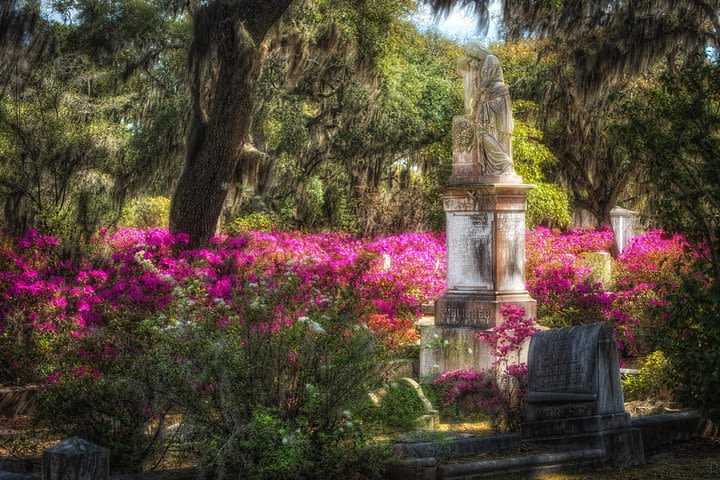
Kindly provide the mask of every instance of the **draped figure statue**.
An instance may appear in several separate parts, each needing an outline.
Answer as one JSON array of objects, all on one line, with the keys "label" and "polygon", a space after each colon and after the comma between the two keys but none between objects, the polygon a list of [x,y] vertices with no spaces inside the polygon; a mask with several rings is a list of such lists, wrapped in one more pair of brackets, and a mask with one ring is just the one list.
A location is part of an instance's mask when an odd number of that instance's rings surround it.
[{"label": "draped figure statue", "polygon": [[485,175],[498,175],[513,174],[512,143],[513,121],[511,109],[511,103],[508,86],[504,82],[503,73],[499,60],[488,50],[477,42],[471,42],[465,46],[465,56],[459,61],[459,66],[464,76],[464,99],[466,115],[473,123],[474,131],[474,149],[477,153],[473,156],[473,160],[479,162]]}]

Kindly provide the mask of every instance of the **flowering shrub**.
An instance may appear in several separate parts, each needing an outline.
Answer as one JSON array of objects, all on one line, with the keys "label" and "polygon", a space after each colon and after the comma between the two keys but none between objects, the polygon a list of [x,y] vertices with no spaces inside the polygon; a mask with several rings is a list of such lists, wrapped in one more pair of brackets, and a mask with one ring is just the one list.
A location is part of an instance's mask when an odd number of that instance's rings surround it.
[{"label": "flowering shrub", "polygon": [[54,238],[42,236],[34,229],[29,229],[24,237],[13,241],[0,237],[0,380],[15,379],[20,382],[28,382],[51,373],[44,360],[47,355],[65,340],[65,333],[73,333],[72,324],[68,323],[65,314],[69,303],[83,294],[78,290],[68,291],[68,287],[62,275],[66,265],[59,261],[54,253],[58,243]]},{"label": "flowering shrub", "polygon": [[538,303],[538,316],[540,323],[546,326],[556,328],[586,323],[592,323],[607,320],[607,313],[612,306],[614,299],[612,295],[605,292],[602,285],[591,280],[591,270],[585,265],[582,255],[589,252],[606,251],[613,245],[613,235],[611,230],[572,230],[560,233],[544,228],[539,228],[527,235],[527,288],[531,295]]},{"label": "flowering shrub", "polygon": [[[389,345],[404,346],[418,339],[413,324],[422,303],[431,302],[441,294],[445,285],[444,235],[432,233],[402,235],[365,239],[342,233],[305,234],[297,232],[244,231],[214,239],[208,249],[177,252],[175,247],[188,241],[184,235],[171,236],[165,229],[130,229],[101,233],[95,242],[96,257],[70,263],[62,259],[57,241],[30,229],[23,239],[0,238],[0,383],[42,381],[57,370],[54,366],[63,351],[72,348],[68,341],[95,331],[120,316],[139,322],[151,315],[166,315],[177,286],[193,284],[199,295],[207,293],[213,302],[226,302],[232,307],[232,291],[248,283],[257,283],[285,269],[302,280],[292,298],[301,308],[328,303],[328,293],[337,285],[349,287],[360,300],[369,326],[383,333]],[[665,295],[678,280],[673,268],[673,259],[682,258],[683,240],[654,231],[632,241],[614,265],[616,287],[610,292],[590,279],[583,253],[610,249],[612,232],[576,230],[561,233],[544,228],[527,233],[527,288],[538,302],[539,322],[552,327],[607,320],[613,323],[617,340],[626,355],[655,349],[653,334],[661,320]]]},{"label": "flowering shrub", "polygon": [[458,405],[465,397],[472,397],[475,402],[475,406],[481,410],[485,410],[489,407],[498,404],[500,394],[494,371],[463,369],[457,369],[445,373],[434,380],[433,383],[442,387],[443,391],[443,402],[444,406]]},{"label": "flowering shrub", "polygon": [[615,274],[615,280],[616,288],[623,291],[632,289],[642,285],[678,285],[680,280],[678,276],[677,263],[683,261],[688,264],[686,256],[687,244],[680,235],[670,235],[658,230],[653,230],[639,237],[632,238],[617,259]]},{"label": "flowering shrub", "polygon": [[632,240],[613,264],[613,285],[603,285],[594,281],[583,254],[598,251],[608,251],[613,241],[611,230],[574,230],[561,233],[539,227],[535,232],[527,232],[527,288],[538,303],[538,317],[541,324],[551,327],[562,327],[608,320],[614,326],[614,335],[619,348],[625,357],[637,355],[640,351],[649,353],[656,348],[655,333],[663,316],[666,295],[679,283],[678,262],[690,263],[685,256],[685,244],[681,237],[664,234],[655,230]]},{"label": "flowering shrub", "polygon": [[[322,290],[322,298],[308,295],[307,287],[324,279],[304,265],[285,263],[259,278],[253,273],[228,279],[230,286],[194,275],[173,278],[169,301],[160,310],[140,316],[134,313],[125,315],[122,305],[113,319],[90,334],[74,338],[74,347],[43,387],[40,412],[60,433],[78,435],[111,448],[117,471],[140,466],[169,445],[198,459],[206,476],[219,479],[244,477],[251,478],[328,478],[346,468],[352,469],[370,439],[361,421],[368,406],[367,392],[380,388],[397,351],[386,346],[384,334],[368,329],[366,306],[355,296],[353,276]],[[168,436],[162,428],[170,412],[182,413],[178,436],[192,432],[192,443]],[[158,268],[149,262],[144,269]]]},{"label": "flowering shrub", "polygon": [[19,383],[43,379],[56,370],[54,365],[70,339],[84,336],[121,317],[130,321],[142,321],[150,316],[166,316],[178,287],[192,284],[194,293],[185,301],[196,302],[196,297],[207,295],[212,305],[226,303],[233,308],[232,292],[247,284],[256,284],[273,277],[279,286],[278,272],[284,272],[299,279],[296,289],[288,299],[295,302],[300,312],[333,301],[329,293],[339,286],[350,288],[360,301],[368,324],[385,334],[390,345],[401,346],[415,341],[418,335],[412,325],[421,304],[437,297],[444,287],[444,237],[437,234],[412,234],[363,240],[344,233],[303,234],[298,232],[246,232],[214,239],[210,248],[177,252],[174,248],[187,242],[186,235],[171,236],[165,229],[146,229],[125,229],[112,233],[102,232],[97,241],[97,250],[106,254],[95,260],[86,259],[74,265],[61,260],[56,240],[30,229],[25,237],[15,240],[0,236],[0,340],[0,383]]},{"label": "flowering shrub", "polygon": [[456,405],[466,398],[471,398],[475,407],[482,411],[489,413],[493,427],[496,431],[504,430],[509,431],[517,430],[520,426],[525,395],[527,394],[527,365],[520,362],[520,351],[524,344],[539,329],[533,319],[527,318],[524,308],[513,305],[505,305],[500,309],[504,319],[502,324],[491,329],[477,333],[478,338],[490,347],[493,358],[492,368],[485,370],[477,370],[460,369],[445,373],[433,382],[444,391],[444,406]]},{"label": "flowering shrub", "polygon": [[[493,358],[493,366],[507,369],[512,365],[520,366],[520,351],[525,342],[535,333],[540,330],[533,319],[528,318],[524,308],[510,304],[501,306],[500,312],[503,317],[503,323],[488,330],[477,333],[477,337],[490,347]],[[513,355],[515,356],[515,363],[510,363]]]},{"label": "flowering shrub", "polygon": [[566,265],[568,261],[575,260],[583,253],[587,252],[608,251],[613,244],[614,239],[613,232],[609,229],[591,230],[583,229],[569,230],[562,232],[542,227],[538,227],[533,231],[526,233],[526,268],[528,275],[528,283],[533,283],[533,278],[538,268],[545,270],[554,268],[559,265]]}]

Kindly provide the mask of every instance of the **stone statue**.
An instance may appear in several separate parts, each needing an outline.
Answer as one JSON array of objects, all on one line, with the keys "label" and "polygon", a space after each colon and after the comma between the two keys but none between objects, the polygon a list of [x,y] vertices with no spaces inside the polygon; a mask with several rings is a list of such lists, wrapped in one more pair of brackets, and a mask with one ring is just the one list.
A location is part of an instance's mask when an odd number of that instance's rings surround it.
[{"label": "stone statue", "polygon": [[465,56],[459,61],[459,67],[464,77],[464,99],[466,124],[470,123],[474,132],[472,146],[469,141],[465,141],[464,155],[457,159],[461,163],[480,163],[483,175],[500,175],[513,174],[512,144],[513,120],[508,86],[504,82],[502,70],[499,60],[487,49],[477,42],[469,42],[465,48]]}]

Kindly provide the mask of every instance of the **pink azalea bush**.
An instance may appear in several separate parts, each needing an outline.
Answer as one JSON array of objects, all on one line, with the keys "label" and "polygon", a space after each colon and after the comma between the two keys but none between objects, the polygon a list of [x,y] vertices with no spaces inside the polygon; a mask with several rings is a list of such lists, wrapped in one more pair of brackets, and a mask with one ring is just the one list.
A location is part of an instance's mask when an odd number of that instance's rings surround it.
[{"label": "pink azalea bush", "polygon": [[625,318],[626,345],[632,345],[631,351],[635,352],[639,350],[647,354],[655,351],[658,347],[656,336],[667,314],[668,296],[674,292],[682,282],[682,278],[690,274],[691,266],[696,260],[697,254],[680,235],[671,235],[658,230],[653,230],[641,236],[631,239],[614,265],[616,308]]},{"label": "pink azalea bush", "polygon": [[638,237],[630,239],[627,245],[617,260],[615,280],[617,289],[624,291],[631,290],[639,286],[646,285],[651,287],[664,284],[679,284],[678,271],[675,267],[678,262],[689,264],[686,257],[688,246],[681,235],[675,235],[667,234],[660,230],[653,230]]},{"label": "pink azalea bush", "polygon": [[[177,248],[187,242],[186,235],[171,236],[165,229],[127,229],[101,233],[95,242],[96,256],[73,263],[63,260],[57,240],[30,229],[23,238],[0,237],[0,382],[28,382],[56,374],[54,358],[73,342],[120,316],[141,321],[149,316],[166,315],[179,289],[192,285],[190,303],[206,296],[210,305],[226,304],[233,309],[232,292],[286,271],[302,280],[289,300],[298,307],[298,316],[308,307],[330,303],[329,290],[340,284],[352,290],[366,309],[366,323],[385,336],[389,345],[400,346],[413,343],[418,337],[413,324],[423,303],[431,303],[445,288],[445,234],[417,233],[375,238],[360,238],[344,233],[314,233],[258,231],[240,231],[214,239],[207,249],[183,251]],[[614,263],[614,287],[593,282],[582,253],[609,250],[612,244],[611,230],[574,230],[563,232],[540,228],[526,234],[527,288],[538,302],[538,320],[549,327],[608,320],[614,325],[619,346],[627,356],[635,354],[660,317],[654,312],[664,306],[664,292],[679,280],[673,264],[682,258],[685,245],[681,238],[653,231],[633,240]]]},{"label": "pink azalea bush", "polygon": [[293,306],[295,317],[302,317],[309,308],[334,302],[330,292],[339,285],[351,289],[365,308],[367,323],[385,334],[393,345],[402,347],[418,339],[413,323],[421,304],[437,297],[445,286],[444,237],[438,234],[411,234],[371,239],[360,239],[344,233],[248,232],[213,239],[211,247],[200,250],[183,250],[175,248],[187,242],[185,234],[174,236],[164,229],[128,229],[112,232],[102,232],[96,241],[98,249],[106,254],[74,264],[61,259],[58,241],[31,230],[21,239],[0,238],[0,363],[0,382],[24,382],[55,375],[53,356],[62,351],[69,339],[82,337],[120,316],[141,321],[151,316],[168,315],[178,291],[190,290],[187,302],[203,301],[215,306],[224,305],[233,310],[233,293],[248,286],[282,281],[277,275],[284,272],[301,280],[286,303]]},{"label": "pink azalea bush", "polygon": [[503,323],[494,327],[489,330],[479,332],[475,335],[486,344],[491,347],[491,353],[494,359],[493,366],[504,368],[511,364],[512,356],[515,355],[515,364],[520,365],[519,353],[522,346],[526,340],[539,330],[534,319],[528,318],[525,309],[516,305],[508,304],[501,307],[500,312],[503,317]]},{"label": "pink azalea bush", "polygon": [[527,234],[527,288],[538,303],[538,316],[542,324],[553,327],[608,321],[613,325],[615,338],[624,357],[636,356],[641,349],[647,353],[653,350],[649,340],[657,326],[658,309],[663,307],[667,289],[678,284],[676,264],[684,259],[685,244],[680,236],[667,235],[660,231],[652,231],[631,240],[613,265],[613,285],[604,285],[594,281],[582,253],[609,251],[613,242],[613,233],[608,229],[559,232],[539,228]]}]

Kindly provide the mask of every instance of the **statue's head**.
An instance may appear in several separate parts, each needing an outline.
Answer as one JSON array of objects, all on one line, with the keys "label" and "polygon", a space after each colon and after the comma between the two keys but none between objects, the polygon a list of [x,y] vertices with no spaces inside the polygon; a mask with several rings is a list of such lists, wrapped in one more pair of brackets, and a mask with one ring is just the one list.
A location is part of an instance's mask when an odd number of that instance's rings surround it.
[{"label": "statue's head", "polygon": [[465,50],[464,63],[469,66],[476,65],[480,70],[481,76],[484,84],[490,84],[499,82],[503,83],[504,79],[501,65],[497,57],[486,47],[479,42],[475,41],[470,41],[465,46]]},{"label": "statue's head", "polygon": [[477,41],[470,41],[465,46],[465,56],[481,61],[485,60],[486,57],[493,55],[491,51],[486,47]]}]

